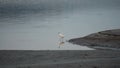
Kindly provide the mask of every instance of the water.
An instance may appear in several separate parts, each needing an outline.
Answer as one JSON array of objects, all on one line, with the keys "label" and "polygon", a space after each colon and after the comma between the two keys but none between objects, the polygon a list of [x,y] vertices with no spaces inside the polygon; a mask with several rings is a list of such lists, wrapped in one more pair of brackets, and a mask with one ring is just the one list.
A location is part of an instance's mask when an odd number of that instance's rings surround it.
[{"label": "water", "polygon": [[[77,8],[72,10],[64,9],[61,11],[55,10],[57,11],[49,10],[50,11],[44,10],[46,11],[30,12],[28,14],[28,11],[23,14],[24,13],[12,14],[14,15],[4,14],[0,19],[0,49],[3,50],[3,49],[8,50],[48,50],[94,50],[91,48],[89,48],[85,46],[80,46],[71,44],[65,41],[74,38],[82,37],[92,33],[104,30],[113,29],[118,29],[120,26],[120,9],[112,8],[107,8],[107,9],[103,7],[104,8],[88,8],[82,9],[82,10],[77,7]],[[64,42],[59,42],[58,33],[59,31],[65,35]],[[69,9],[71,9],[70,7]]]}]

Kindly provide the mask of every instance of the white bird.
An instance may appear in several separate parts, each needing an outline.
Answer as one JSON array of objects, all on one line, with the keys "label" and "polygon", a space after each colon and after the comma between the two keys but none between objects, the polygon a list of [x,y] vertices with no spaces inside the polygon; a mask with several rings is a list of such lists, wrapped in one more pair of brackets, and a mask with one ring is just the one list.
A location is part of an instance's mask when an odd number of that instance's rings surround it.
[{"label": "white bird", "polygon": [[58,32],[58,34],[60,38],[64,38],[64,35],[62,33]]},{"label": "white bird", "polygon": [[58,31],[58,35],[60,38],[64,38],[64,35],[59,32]]},{"label": "white bird", "polygon": [[60,39],[60,42],[63,42],[64,35],[62,33],[58,32],[58,35]]}]

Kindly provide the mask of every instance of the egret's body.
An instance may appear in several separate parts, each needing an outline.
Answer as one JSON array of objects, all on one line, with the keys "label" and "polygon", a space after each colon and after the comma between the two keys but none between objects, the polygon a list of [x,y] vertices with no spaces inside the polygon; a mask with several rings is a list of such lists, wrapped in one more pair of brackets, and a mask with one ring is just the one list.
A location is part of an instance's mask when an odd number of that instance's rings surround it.
[{"label": "egret's body", "polygon": [[59,32],[58,35],[60,39],[60,42],[63,42],[64,35],[63,34]]},{"label": "egret's body", "polygon": [[64,35],[60,33],[59,36],[60,38],[64,38]]}]

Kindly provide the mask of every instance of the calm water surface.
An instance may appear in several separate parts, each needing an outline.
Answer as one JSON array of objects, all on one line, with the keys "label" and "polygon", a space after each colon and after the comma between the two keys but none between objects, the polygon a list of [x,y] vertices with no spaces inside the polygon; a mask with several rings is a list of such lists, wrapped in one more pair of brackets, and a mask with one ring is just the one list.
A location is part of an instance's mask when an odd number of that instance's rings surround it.
[{"label": "calm water surface", "polygon": [[[83,46],[74,45],[67,42],[66,41],[72,38],[76,38],[85,36],[92,33],[104,30],[111,29],[116,29],[120,28],[120,10],[118,9],[110,8],[112,9],[106,9],[102,8],[96,9],[98,8],[92,9],[87,9],[87,8],[83,10],[79,9],[78,9],[70,11],[51,11],[31,13],[27,13],[13,16],[7,15],[9,16],[0,17],[0,50],[4,49],[21,50],[21,49],[24,50],[93,50],[93,49]],[[65,43],[60,43],[58,37],[58,32],[60,32],[64,34],[65,35],[64,42]]]}]

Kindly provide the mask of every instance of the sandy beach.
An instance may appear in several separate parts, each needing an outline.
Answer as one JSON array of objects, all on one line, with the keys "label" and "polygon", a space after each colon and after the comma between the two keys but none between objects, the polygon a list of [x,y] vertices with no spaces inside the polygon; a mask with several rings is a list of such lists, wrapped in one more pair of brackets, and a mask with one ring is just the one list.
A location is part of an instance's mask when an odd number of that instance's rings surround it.
[{"label": "sandy beach", "polygon": [[0,50],[0,68],[120,68],[120,51],[116,50],[84,50],[86,51],[78,50],[42,50],[38,51],[22,50]]}]

